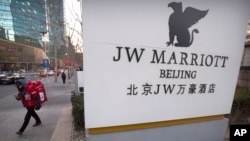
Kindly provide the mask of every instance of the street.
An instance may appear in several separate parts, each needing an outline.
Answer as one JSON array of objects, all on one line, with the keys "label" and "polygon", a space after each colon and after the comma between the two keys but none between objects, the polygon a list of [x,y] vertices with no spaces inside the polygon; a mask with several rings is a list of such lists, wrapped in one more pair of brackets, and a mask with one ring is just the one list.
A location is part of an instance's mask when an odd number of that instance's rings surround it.
[{"label": "street", "polygon": [[32,117],[28,126],[24,132],[22,136],[17,135],[16,133],[19,129],[23,123],[26,112],[26,108],[22,106],[21,101],[16,101],[14,97],[17,93],[17,89],[16,89],[15,85],[0,85],[0,130],[1,128],[0,136],[0,140],[11,141],[50,141],[52,134],[57,123],[57,121],[61,113],[62,109],[67,107],[71,107],[70,96],[75,87],[74,86],[73,81],[69,84],[66,79],[66,84],[62,83],[61,77],[58,77],[56,84],[53,76],[48,78],[43,78],[41,81],[43,82],[47,92],[48,102],[37,112],[40,117],[42,121],[42,125],[35,127],[31,126],[36,122]]}]

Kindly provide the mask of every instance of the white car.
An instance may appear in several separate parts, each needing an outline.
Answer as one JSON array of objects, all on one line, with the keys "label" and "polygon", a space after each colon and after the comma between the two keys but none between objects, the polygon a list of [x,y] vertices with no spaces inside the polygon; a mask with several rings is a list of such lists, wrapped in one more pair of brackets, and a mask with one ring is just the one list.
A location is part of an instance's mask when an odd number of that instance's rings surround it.
[{"label": "white car", "polygon": [[49,76],[53,76],[54,74],[54,73],[51,69],[48,73]]}]

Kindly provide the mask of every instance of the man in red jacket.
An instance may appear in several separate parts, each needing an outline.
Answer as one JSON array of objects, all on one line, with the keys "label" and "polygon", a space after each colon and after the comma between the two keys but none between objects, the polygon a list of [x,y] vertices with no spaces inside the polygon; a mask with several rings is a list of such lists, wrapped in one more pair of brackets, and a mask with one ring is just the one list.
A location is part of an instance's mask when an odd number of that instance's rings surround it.
[{"label": "man in red jacket", "polygon": [[29,79],[26,83],[26,80],[17,80],[16,85],[17,88],[19,93],[18,94],[16,97],[16,100],[22,100],[23,106],[26,107],[27,111],[26,115],[25,116],[24,121],[22,126],[16,134],[22,135],[26,127],[28,126],[31,116],[36,120],[36,123],[32,126],[37,126],[41,124],[41,121],[39,117],[35,111],[36,110],[34,109],[39,110],[41,106],[39,105],[35,105],[35,100],[34,102],[33,95],[35,95],[37,93],[32,86],[33,85]]}]

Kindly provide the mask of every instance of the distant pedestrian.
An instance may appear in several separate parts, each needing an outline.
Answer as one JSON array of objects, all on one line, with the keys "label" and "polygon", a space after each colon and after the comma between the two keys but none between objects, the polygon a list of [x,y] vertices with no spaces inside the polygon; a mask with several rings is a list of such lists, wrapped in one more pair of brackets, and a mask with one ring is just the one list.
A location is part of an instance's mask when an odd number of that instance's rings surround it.
[{"label": "distant pedestrian", "polygon": [[32,93],[36,92],[32,87],[31,85],[34,85],[31,82],[31,81],[26,82],[26,80],[20,80],[22,79],[18,80],[17,79],[16,86],[18,90],[18,95],[15,96],[16,100],[22,100],[23,106],[26,107],[27,111],[26,115],[25,116],[24,121],[22,126],[16,134],[22,135],[26,127],[28,126],[31,116],[36,120],[36,123],[33,125],[34,127],[40,125],[41,123],[41,121],[39,117],[35,111],[35,110],[39,110],[41,106],[40,105],[36,105],[36,103],[31,94]]},{"label": "distant pedestrian", "polygon": [[66,75],[64,71],[63,71],[61,75],[63,82],[64,85],[66,80]]}]

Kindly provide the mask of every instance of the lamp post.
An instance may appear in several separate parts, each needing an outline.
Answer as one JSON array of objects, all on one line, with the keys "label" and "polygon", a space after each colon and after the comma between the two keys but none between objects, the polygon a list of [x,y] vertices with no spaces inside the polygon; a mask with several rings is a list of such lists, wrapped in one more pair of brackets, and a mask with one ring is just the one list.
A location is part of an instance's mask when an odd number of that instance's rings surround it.
[{"label": "lamp post", "polygon": [[70,74],[70,62],[69,51],[70,53],[69,46],[69,38],[67,35],[65,38],[65,43],[67,50],[66,54],[64,55],[67,55],[67,60],[68,70],[68,74],[69,84],[70,82],[70,77],[71,79]]},{"label": "lamp post", "polygon": [[67,53],[64,54],[67,56],[67,61],[65,61],[68,68],[68,79],[70,79],[70,64],[69,66],[70,62],[69,54]]},{"label": "lamp post", "polygon": [[42,42],[44,47],[45,59],[47,59],[49,60],[45,63],[47,63],[46,66],[43,67],[46,69],[46,73],[48,69],[49,68],[48,63],[49,61],[50,63],[48,56],[47,57],[46,44],[46,39],[45,35],[47,34],[47,31],[43,31],[45,32],[40,32],[42,36]]},{"label": "lamp post", "polygon": [[44,32],[40,32],[42,37],[42,43],[43,41],[45,55],[47,56],[46,51],[46,43],[44,39],[45,39],[45,35],[47,34],[47,31],[42,31]]}]

